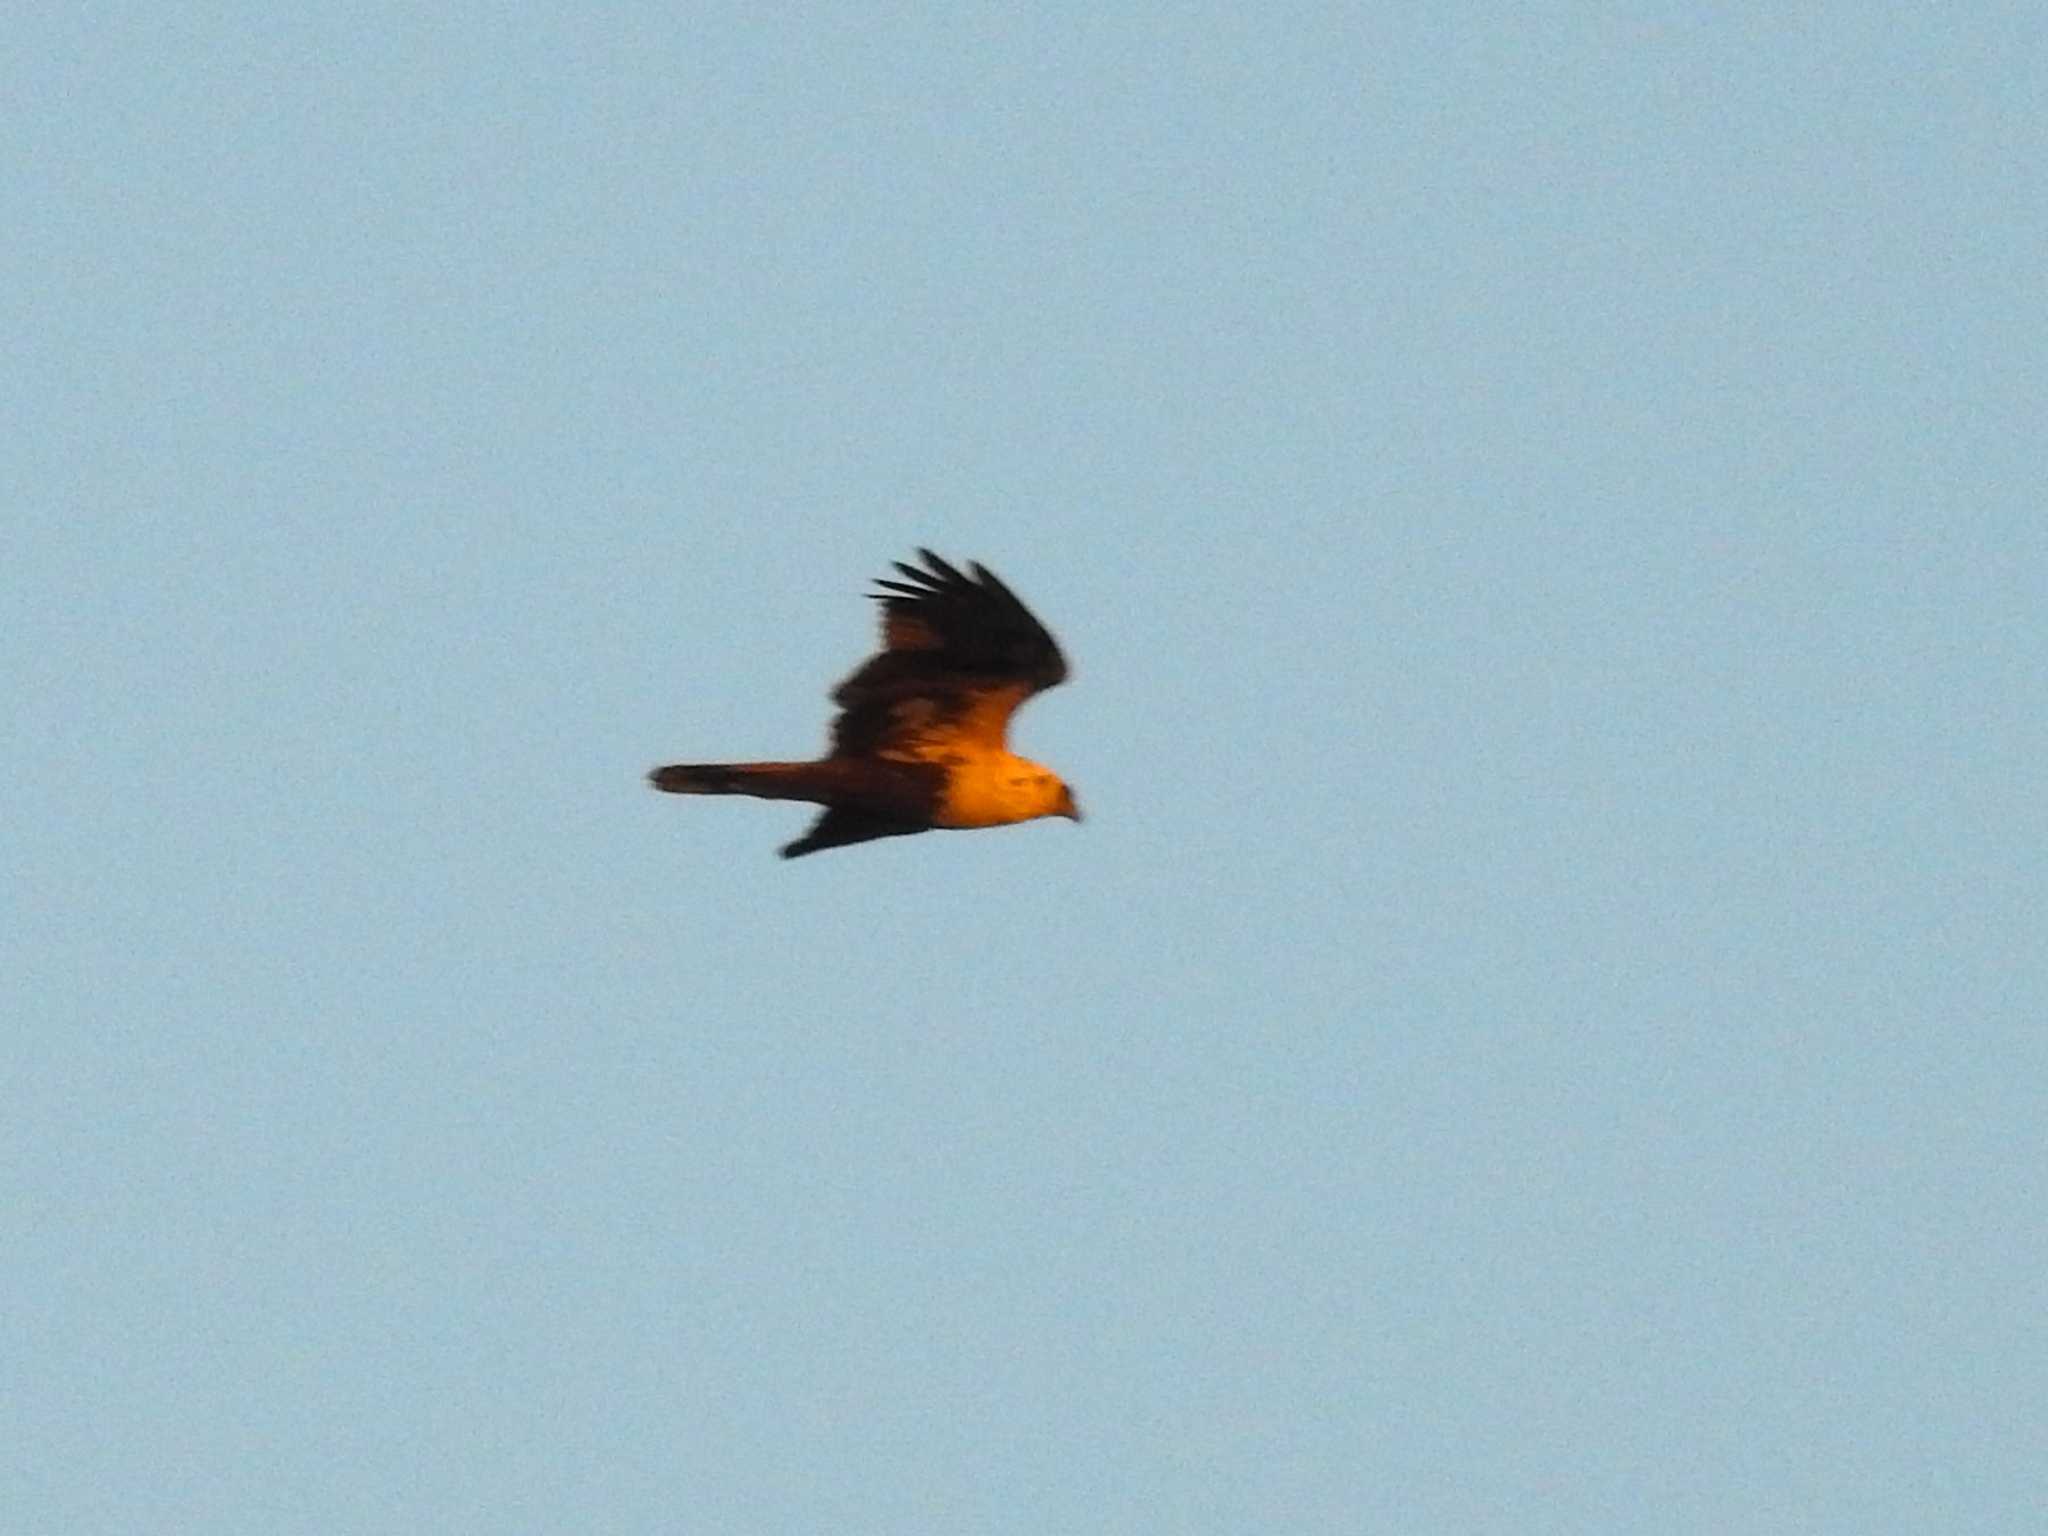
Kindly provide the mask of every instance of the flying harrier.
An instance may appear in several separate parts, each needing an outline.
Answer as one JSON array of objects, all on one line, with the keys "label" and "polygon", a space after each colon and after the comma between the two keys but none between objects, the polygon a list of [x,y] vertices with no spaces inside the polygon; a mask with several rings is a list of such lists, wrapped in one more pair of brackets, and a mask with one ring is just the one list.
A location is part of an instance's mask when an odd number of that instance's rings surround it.
[{"label": "flying harrier", "polygon": [[1051,770],[1009,752],[1004,735],[1011,716],[1030,697],[1067,679],[1068,665],[1052,637],[1000,578],[977,563],[964,573],[927,549],[919,549],[928,570],[895,561],[904,580],[878,579],[883,648],[838,686],[831,698],[840,706],[827,756],[815,761],[669,765],[652,770],[648,779],[658,790],[681,794],[735,794],[819,803],[827,808],[803,837],[779,850],[784,857],[937,828],[991,827],[1053,816],[1081,820],[1070,788]]}]

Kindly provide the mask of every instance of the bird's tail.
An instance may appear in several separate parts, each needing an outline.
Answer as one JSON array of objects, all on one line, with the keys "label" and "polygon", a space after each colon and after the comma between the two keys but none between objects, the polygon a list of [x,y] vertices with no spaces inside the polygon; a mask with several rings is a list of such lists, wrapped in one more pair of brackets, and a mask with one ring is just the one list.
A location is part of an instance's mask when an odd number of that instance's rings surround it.
[{"label": "bird's tail", "polygon": [[832,787],[817,763],[767,762],[732,764],[675,764],[656,768],[647,775],[653,787],[666,793],[716,795],[738,794],[770,799],[823,801]]}]

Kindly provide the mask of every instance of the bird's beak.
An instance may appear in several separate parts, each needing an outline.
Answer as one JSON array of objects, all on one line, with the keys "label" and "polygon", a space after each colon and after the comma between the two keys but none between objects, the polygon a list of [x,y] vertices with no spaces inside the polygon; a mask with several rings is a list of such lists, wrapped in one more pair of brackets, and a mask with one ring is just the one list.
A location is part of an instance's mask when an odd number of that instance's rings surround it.
[{"label": "bird's beak", "polygon": [[1076,823],[1082,822],[1083,818],[1070,790],[1064,797],[1059,814]]}]

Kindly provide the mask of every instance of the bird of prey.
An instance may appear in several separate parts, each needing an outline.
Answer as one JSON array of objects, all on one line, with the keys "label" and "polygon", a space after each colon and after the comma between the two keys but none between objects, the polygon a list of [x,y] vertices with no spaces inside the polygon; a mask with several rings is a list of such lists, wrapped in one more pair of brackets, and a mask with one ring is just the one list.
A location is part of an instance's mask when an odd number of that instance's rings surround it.
[{"label": "bird of prey", "polygon": [[1081,820],[1071,789],[1048,768],[1009,752],[1004,735],[1010,718],[1026,699],[1067,679],[1068,665],[1052,636],[996,574],[973,562],[965,573],[927,549],[918,550],[927,568],[893,562],[903,579],[878,579],[882,648],[840,684],[831,697],[840,706],[827,755],[814,761],[671,765],[653,769],[648,778],[658,790],[680,794],[738,795],[813,802],[826,808],[804,836],[780,849],[785,859],[868,840],[947,828],[989,828],[1051,816]]}]

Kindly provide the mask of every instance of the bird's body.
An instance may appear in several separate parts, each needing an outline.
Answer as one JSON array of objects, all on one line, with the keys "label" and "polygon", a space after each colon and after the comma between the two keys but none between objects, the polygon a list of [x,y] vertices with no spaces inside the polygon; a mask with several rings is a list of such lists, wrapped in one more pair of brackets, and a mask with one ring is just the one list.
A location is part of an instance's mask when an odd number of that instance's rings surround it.
[{"label": "bird's body", "polygon": [[649,774],[656,789],[683,794],[736,794],[819,803],[827,809],[804,837],[780,850],[786,858],[861,841],[932,830],[995,827],[1053,815],[1080,820],[1070,789],[1048,768],[1010,752],[1004,740],[1009,718],[1028,697],[1067,678],[1067,664],[1049,633],[998,578],[976,563],[964,574],[928,550],[920,550],[929,570],[897,563],[907,581],[882,580],[883,647],[833,692],[843,711],[834,723],[831,752],[815,761],[669,765]]}]

